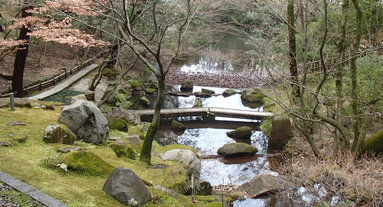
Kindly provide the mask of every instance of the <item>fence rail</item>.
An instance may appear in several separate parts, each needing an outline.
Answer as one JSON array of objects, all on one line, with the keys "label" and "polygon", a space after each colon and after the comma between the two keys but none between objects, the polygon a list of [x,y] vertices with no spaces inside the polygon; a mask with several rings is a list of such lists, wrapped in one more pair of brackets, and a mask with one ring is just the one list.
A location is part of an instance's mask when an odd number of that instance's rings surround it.
[{"label": "fence rail", "polygon": [[[85,61],[81,64],[74,67],[59,74],[46,80],[31,84],[30,86],[26,86],[23,90],[24,90],[25,94],[27,94],[31,91],[39,90],[40,91],[51,86],[55,85],[64,80],[70,76],[76,73],[87,66],[88,66],[101,57],[107,52],[107,50],[103,50],[96,55],[89,59]],[[12,91],[13,90],[9,90],[4,92],[0,93],[0,98],[9,97],[9,96]]]}]

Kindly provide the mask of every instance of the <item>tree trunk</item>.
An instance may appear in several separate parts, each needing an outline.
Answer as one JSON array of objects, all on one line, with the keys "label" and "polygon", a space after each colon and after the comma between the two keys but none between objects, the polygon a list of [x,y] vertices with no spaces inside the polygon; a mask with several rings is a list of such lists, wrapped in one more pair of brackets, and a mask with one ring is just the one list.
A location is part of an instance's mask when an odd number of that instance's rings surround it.
[{"label": "tree trunk", "polygon": [[[12,90],[17,93],[16,94],[17,97],[22,97],[26,95],[23,89],[23,78],[26,60],[28,55],[29,42],[28,44],[29,37],[28,33],[30,30],[26,27],[23,26],[20,30],[19,38],[17,39],[22,40],[26,40],[25,44],[19,46],[16,52],[16,55],[14,65],[12,84]],[[22,18],[24,18],[33,15],[30,13],[26,11],[33,8],[32,6],[27,6],[22,9]],[[25,4],[29,3],[26,1],[24,1]]]},{"label": "tree trunk", "polygon": [[[343,85],[342,87],[343,81],[343,69],[345,65],[345,60],[346,42],[348,14],[349,0],[344,0],[342,8],[342,24],[340,29],[341,37],[341,38],[338,44],[338,60],[341,62],[336,69],[336,95],[337,93],[336,100],[336,120],[340,123],[342,123],[341,116],[343,108]],[[335,151],[338,151],[340,149],[346,149],[348,148],[350,144],[350,140],[348,140],[343,137],[338,133],[336,133],[335,138]]]},{"label": "tree trunk", "polygon": [[145,136],[140,156],[140,161],[143,161],[150,165],[151,160],[151,156],[152,144],[153,140],[159,126],[160,118],[160,113],[162,105],[164,101],[165,82],[165,78],[166,77],[162,76],[158,79],[158,95],[156,101],[155,110],[152,121]]},{"label": "tree trunk", "polygon": [[354,138],[352,147],[351,151],[354,153],[358,153],[356,152],[358,145],[363,145],[363,143],[359,143],[360,131],[360,127],[359,106],[357,98],[358,98],[357,89],[357,67],[356,63],[357,59],[357,55],[360,47],[361,35],[362,31],[361,26],[362,16],[362,12],[359,6],[359,4],[357,0],[352,0],[354,7],[356,11],[356,36],[351,53],[352,58],[351,59],[350,63],[351,77],[351,104],[352,110],[354,117]]},{"label": "tree trunk", "polygon": [[300,91],[298,83],[298,73],[297,69],[296,52],[296,45],[295,30],[294,9],[294,0],[289,0],[288,3],[287,9],[288,27],[289,50],[289,65],[290,73],[292,84],[292,90],[293,96],[298,97],[300,96]]}]

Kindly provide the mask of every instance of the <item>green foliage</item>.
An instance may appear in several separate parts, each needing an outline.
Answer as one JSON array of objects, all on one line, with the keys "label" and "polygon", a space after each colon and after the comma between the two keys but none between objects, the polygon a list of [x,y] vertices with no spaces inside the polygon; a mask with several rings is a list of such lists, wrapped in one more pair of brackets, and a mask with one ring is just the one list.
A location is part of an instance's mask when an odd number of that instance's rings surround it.
[{"label": "green foliage", "polygon": [[107,76],[117,76],[121,74],[121,72],[115,68],[104,68],[102,72],[102,75]]},{"label": "green foliage", "polygon": [[118,99],[116,103],[116,106],[121,108],[122,109],[128,109],[133,105],[131,101],[130,101],[127,99],[131,96],[126,94],[120,93],[115,91],[115,94]]},{"label": "green foliage", "polygon": [[49,150],[46,154],[46,156],[42,159],[41,160],[41,164],[44,166],[52,168],[56,168],[57,164],[59,164],[60,160],[59,159],[59,153],[56,152],[52,150]]}]

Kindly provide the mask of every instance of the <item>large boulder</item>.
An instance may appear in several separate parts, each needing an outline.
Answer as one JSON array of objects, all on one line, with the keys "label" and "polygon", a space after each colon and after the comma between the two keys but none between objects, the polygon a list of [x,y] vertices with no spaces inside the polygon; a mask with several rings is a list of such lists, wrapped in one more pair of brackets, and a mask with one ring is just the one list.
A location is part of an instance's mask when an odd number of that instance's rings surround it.
[{"label": "large boulder", "polygon": [[43,137],[43,141],[47,143],[56,143],[69,144],[73,144],[75,140],[76,142],[77,137],[68,127],[62,124],[51,124],[46,127]]},{"label": "large boulder", "polygon": [[238,128],[233,131],[230,131],[226,133],[228,137],[236,139],[250,139],[252,132],[252,128],[248,126],[243,126]]},{"label": "large boulder", "polygon": [[280,117],[275,117],[272,119],[272,123],[271,130],[268,143],[268,147],[269,151],[278,151],[283,150],[283,148],[293,136],[292,126],[291,125],[289,117],[279,116]]},{"label": "large boulder", "polygon": [[97,107],[94,103],[82,100],[80,100],[69,106],[64,106],[59,118],[59,122],[67,126],[77,135],[78,139],[81,139],[85,142],[91,143],[98,144],[107,137],[109,130],[107,121],[105,117]]},{"label": "large boulder", "polygon": [[257,108],[263,105],[264,104],[263,100],[264,96],[261,91],[260,89],[254,88],[249,88],[251,89],[246,89],[242,92],[241,97],[243,104],[249,107],[253,108]]},{"label": "large boulder", "polygon": [[239,186],[239,190],[244,192],[246,196],[250,198],[254,198],[261,195],[275,191],[279,189],[279,183],[276,177],[271,175],[264,174],[260,174],[260,175],[255,176],[251,181],[243,184],[244,185]]},{"label": "large boulder", "polygon": [[180,90],[183,92],[192,92],[193,90],[193,83],[190,81],[186,81],[181,85]]},{"label": "large boulder", "polygon": [[362,149],[363,152],[374,153],[382,153],[383,151],[383,129],[382,129],[375,134],[367,139],[366,140]]},{"label": "large boulder", "polygon": [[258,150],[253,146],[245,143],[228,143],[230,144],[226,144],[222,147],[217,150],[218,155],[225,157],[231,157],[241,155],[251,155],[255,154]]},{"label": "large boulder", "polygon": [[174,149],[172,150],[167,151],[160,157],[164,160],[167,160],[176,161],[180,163],[186,168],[188,176],[189,178],[194,173],[194,177],[198,178],[200,174],[201,168],[201,161],[193,151],[187,150],[178,149]]},{"label": "large boulder", "polygon": [[118,166],[111,174],[105,183],[102,190],[106,193],[122,203],[131,206],[136,207],[141,206],[151,200],[151,194],[143,182],[132,170],[123,168]]}]

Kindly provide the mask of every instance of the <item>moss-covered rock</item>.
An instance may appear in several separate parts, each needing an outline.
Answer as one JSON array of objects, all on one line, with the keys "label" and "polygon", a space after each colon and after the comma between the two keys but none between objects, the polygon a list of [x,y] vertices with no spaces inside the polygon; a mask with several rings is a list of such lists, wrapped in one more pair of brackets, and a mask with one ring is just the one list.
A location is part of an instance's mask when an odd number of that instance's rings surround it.
[{"label": "moss-covered rock", "polygon": [[114,143],[110,145],[109,145],[119,158],[124,157],[134,160],[136,159],[136,153],[134,149],[127,143],[123,142],[119,142],[121,143]]},{"label": "moss-covered rock", "polygon": [[193,148],[192,147],[180,144],[172,144],[168,145],[161,147],[155,150],[161,153],[163,153],[170,150],[177,149],[189,150],[194,152],[195,154],[196,152],[197,151]]},{"label": "moss-covered rock", "polygon": [[194,92],[193,94],[197,97],[205,98],[209,98],[213,95],[212,94],[201,92]]},{"label": "moss-covered rock", "polygon": [[248,126],[244,126],[240,127],[234,130],[235,131],[230,131],[226,133],[228,137],[238,139],[250,139],[252,132],[252,128]]},{"label": "moss-covered rock", "polygon": [[142,82],[136,79],[133,79],[129,80],[129,83],[132,89],[135,90],[142,90]]},{"label": "moss-covered rock", "polygon": [[215,94],[215,91],[209,89],[203,88],[201,90],[202,93],[213,94]]},{"label": "moss-covered rock", "polygon": [[144,107],[148,107],[150,104],[150,100],[146,97],[144,96],[139,99],[139,103],[143,105]]},{"label": "moss-covered rock", "polygon": [[377,133],[370,137],[366,140],[362,149],[363,152],[374,153],[382,153],[383,151],[383,129],[377,132]]},{"label": "moss-covered rock", "polygon": [[126,121],[121,118],[117,118],[117,119],[113,121],[108,123],[109,129],[113,129],[125,132],[128,132],[128,125]]},{"label": "moss-covered rock", "polygon": [[183,92],[192,92],[193,90],[193,82],[191,81],[186,81],[181,85],[180,90]]},{"label": "moss-covered rock", "polygon": [[69,167],[67,168],[75,171],[78,171],[87,175],[96,176],[109,176],[114,169],[114,167],[108,163],[92,152],[86,151],[74,151],[76,152],[71,152],[67,154],[64,154],[61,158],[62,163],[64,163]]},{"label": "moss-covered rock", "polygon": [[146,94],[153,94],[158,91],[156,90],[158,89],[152,88],[145,88],[144,90]]},{"label": "moss-covered rock", "polygon": [[281,151],[283,148],[293,136],[293,132],[289,117],[285,116],[277,116],[272,119],[272,121],[269,139],[268,145],[268,149],[272,151],[275,150]]},{"label": "moss-covered rock", "polygon": [[181,123],[175,120],[172,120],[171,129],[174,131],[185,131],[185,127],[184,124]]},{"label": "moss-covered rock", "polygon": [[68,127],[62,124],[52,124],[48,126],[47,126],[44,133],[43,137],[43,141],[47,143],[56,143],[69,144],[73,144],[77,137]]},{"label": "moss-covered rock", "polygon": [[223,93],[223,95],[224,97],[228,97],[233,95],[237,93],[235,90],[231,89],[226,89]]},{"label": "moss-covered rock", "polygon": [[245,105],[252,108],[256,108],[262,106],[264,102],[263,101],[264,96],[260,89],[254,88],[250,88],[252,89],[246,89],[242,92],[241,97],[241,99],[244,105]]},{"label": "moss-covered rock", "polygon": [[[196,187],[196,194],[199,195],[211,195],[212,193],[212,188],[211,184],[207,181],[199,181]],[[192,195],[192,185],[191,181],[187,181],[185,185],[186,186],[184,190],[184,195]]]},{"label": "moss-covered rock", "polygon": [[105,91],[103,96],[102,99],[103,100],[108,96],[109,96],[107,100],[106,101],[107,104],[114,105],[118,102],[118,96],[115,94],[108,95],[111,93],[115,93],[114,92],[112,88],[107,88]]},{"label": "moss-covered rock", "polygon": [[202,102],[201,98],[197,97],[196,97],[193,107],[194,108],[202,107]]},{"label": "moss-covered rock", "polygon": [[225,157],[229,157],[241,155],[251,155],[255,154],[258,150],[253,146],[245,143],[228,143],[230,144],[226,144],[222,147],[217,150],[218,155]]}]

